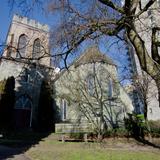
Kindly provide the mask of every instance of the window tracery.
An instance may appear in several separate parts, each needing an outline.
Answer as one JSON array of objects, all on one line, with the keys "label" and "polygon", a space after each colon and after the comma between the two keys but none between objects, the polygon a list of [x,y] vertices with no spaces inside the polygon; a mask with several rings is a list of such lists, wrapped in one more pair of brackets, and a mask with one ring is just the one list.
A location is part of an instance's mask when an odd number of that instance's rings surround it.
[{"label": "window tracery", "polygon": [[32,102],[30,98],[25,94],[21,96],[16,100],[15,107],[15,109],[25,109],[30,110],[32,107]]},{"label": "window tracery", "polygon": [[25,34],[21,34],[23,35],[20,35],[18,42],[18,54],[17,52],[16,58],[25,57],[26,55],[27,39],[27,36]]},{"label": "window tracery", "polygon": [[32,58],[37,58],[38,56],[39,55],[40,55],[41,48],[40,39],[39,38],[35,40],[33,45],[33,49]]}]

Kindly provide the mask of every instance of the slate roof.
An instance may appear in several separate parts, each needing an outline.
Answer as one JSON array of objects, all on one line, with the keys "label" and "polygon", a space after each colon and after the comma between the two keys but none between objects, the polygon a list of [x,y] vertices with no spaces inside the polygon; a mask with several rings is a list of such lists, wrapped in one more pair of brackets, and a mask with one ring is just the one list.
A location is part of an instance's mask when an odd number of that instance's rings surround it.
[{"label": "slate roof", "polygon": [[85,50],[85,51],[74,63],[75,66],[77,67],[77,66],[89,63],[93,63],[97,62],[106,63],[112,65],[117,65],[112,61],[113,60],[106,55],[102,54],[99,50],[97,46],[93,46],[89,48]]},{"label": "slate roof", "polygon": [[[94,46],[90,47],[84,51],[84,53],[74,61],[72,63],[68,68],[69,71],[70,66],[78,67],[78,66],[90,63],[94,63],[99,62],[108,64],[116,66],[116,65],[111,58],[110,58],[106,55],[101,53],[98,48],[97,46]],[[62,69],[64,70],[60,70],[62,71],[58,74],[57,75],[55,79],[56,82],[59,78],[60,77],[68,70],[66,69]]]}]

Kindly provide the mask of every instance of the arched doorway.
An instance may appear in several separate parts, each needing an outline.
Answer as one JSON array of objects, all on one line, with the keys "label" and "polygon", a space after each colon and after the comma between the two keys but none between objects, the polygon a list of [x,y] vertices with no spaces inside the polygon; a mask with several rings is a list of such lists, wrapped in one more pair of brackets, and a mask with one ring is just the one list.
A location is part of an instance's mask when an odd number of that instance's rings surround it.
[{"label": "arched doorway", "polygon": [[15,124],[16,128],[27,128],[31,127],[32,121],[32,102],[29,96],[25,94],[20,96],[19,96],[16,101],[15,106],[15,115],[14,113]]}]

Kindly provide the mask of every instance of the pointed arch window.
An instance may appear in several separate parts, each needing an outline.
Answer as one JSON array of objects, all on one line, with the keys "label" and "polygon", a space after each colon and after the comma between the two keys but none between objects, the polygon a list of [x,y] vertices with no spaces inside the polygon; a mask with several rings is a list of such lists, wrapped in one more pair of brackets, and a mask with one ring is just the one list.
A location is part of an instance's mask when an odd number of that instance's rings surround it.
[{"label": "pointed arch window", "polygon": [[15,105],[15,109],[23,109],[30,110],[32,107],[32,102],[28,95],[24,94],[25,95],[21,95],[16,101]]},{"label": "pointed arch window", "polygon": [[40,39],[38,38],[34,41],[33,48],[32,58],[37,58],[38,56],[39,54],[40,56],[40,52],[41,46]]},{"label": "pointed arch window", "polygon": [[109,78],[108,85],[108,96],[111,98],[113,95],[113,82],[111,78]]},{"label": "pointed arch window", "polygon": [[66,99],[61,99],[61,103],[60,101],[61,105],[60,103],[61,111],[61,118],[62,120],[66,120],[67,118],[67,108],[68,104]]},{"label": "pointed arch window", "polygon": [[90,96],[93,96],[95,91],[95,79],[94,75],[90,74],[89,76],[88,74],[87,81],[87,86],[88,92]]},{"label": "pointed arch window", "polygon": [[18,43],[18,52],[20,53],[17,53],[16,58],[20,58],[21,57],[19,56],[24,57],[26,56],[26,52],[27,40],[27,36],[25,34],[21,34],[23,35],[20,35]]}]

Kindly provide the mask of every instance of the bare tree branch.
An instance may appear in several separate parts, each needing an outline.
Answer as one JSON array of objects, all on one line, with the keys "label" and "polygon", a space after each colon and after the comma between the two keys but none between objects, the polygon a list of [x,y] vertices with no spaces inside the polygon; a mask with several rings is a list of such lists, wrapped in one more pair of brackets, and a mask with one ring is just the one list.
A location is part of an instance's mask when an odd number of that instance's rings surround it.
[{"label": "bare tree branch", "polygon": [[120,13],[124,13],[124,12],[123,8],[120,7],[115,4],[110,0],[99,0],[99,1],[107,6],[108,6],[117,11]]}]

